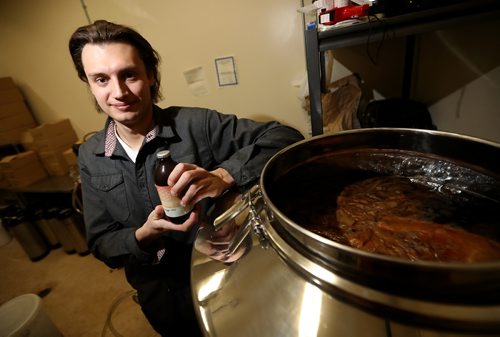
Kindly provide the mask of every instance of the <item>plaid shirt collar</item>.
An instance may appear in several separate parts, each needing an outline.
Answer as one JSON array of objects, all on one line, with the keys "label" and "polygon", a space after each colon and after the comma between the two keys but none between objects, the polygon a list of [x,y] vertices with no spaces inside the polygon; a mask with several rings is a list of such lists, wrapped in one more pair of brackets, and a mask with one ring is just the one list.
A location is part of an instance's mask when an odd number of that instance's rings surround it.
[{"label": "plaid shirt collar", "polygon": [[[104,145],[104,153],[106,157],[111,157],[115,151],[118,141],[115,131],[116,129],[116,123],[113,119],[109,118],[108,122],[106,126],[106,135]],[[148,132],[145,138],[145,143],[149,142],[155,138],[157,134],[157,127],[155,126],[152,130]]]}]

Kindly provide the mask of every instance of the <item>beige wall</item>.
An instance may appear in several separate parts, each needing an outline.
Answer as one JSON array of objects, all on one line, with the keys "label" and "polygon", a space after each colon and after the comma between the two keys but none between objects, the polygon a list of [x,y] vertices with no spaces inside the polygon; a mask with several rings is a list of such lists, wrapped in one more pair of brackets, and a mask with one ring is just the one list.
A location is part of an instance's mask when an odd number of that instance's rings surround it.
[{"label": "beige wall", "polygon": [[[300,1],[282,0],[220,1],[110,0],[85,0],[90,18],[94,20],[102,18],[130,25],[145,35],[162,56],[163,93],[166,99],[159,106],[180,105],[201,106],[260,120],[275,119],[297,128],[306,136],[309,131],[309,120],[298,98],[298,89],[292,86],[292,82],[302,79],[306,73],[303,42],[302,19],[296,10],[300,5]],[[74,71],[67,49],[67,40],[76,27],[88,23],[80,0],[0,0],[0,77],[11,76],[21,88],[38,122],[47,122],[66,117],[70,118],[79,136],[103,127],[104,115],[96,113],[89,93]],[[499,46],[487,42],[495,40],[499,22],[484,22],[476,28],[466,27],[430,34],[421,41],[414,96],[428,104],[438,129],[472,135],[500,142],[498,105],[499,101]],[[335,52],[337,59],[333,78],[340,78],[355,70],[384,97],[399,93],[399,75],[393,76],[396,60],[402,61],[402,50],[398,41],[386,41],[381,53],[380,69],[374,69],[367,56],[365,45]],[[214,58],[229,55],[235,56],[239,86],[218,88],[214,64]],[[197,66],[204,67],[209,92],[206,96],[194,96],[185,81],[183,72]],[[394,90],[387,93],[378,86],[391,84]]]},{"label": "beige wall", "polygon": [[[305,73],[302,20],[296,10],[299,6],[299,1],[282,0],[266,1],[261,0],[179,1],[150,0],[146,1],[123,0],[85,0],[90,20],[105,19],[132,26],[144,35],[161,55],[163,61],[161,70],[164,99],[159,106],[180,105],[201,106],[256,119],[275,119],[297,128],[305,134],[309,131],[309,121],[291,82],[302,78]],[[103,127],[104,116],[96,113],[91,98],[84,85],[76,76],[67,49],[67,41],[72,32],[79,26],[87,24],[87,18],[79,0],[19,0],[0,2],[0,77],[11,76],[21,89],[38,122],[48,122],[61,118],[70,118],[79,136]],[[235,56],[239,86],[218,88],[214,63],[215,58],[228,55]],[[197,66],[203,66],[209,93],[202,96],[193,96],[183,76],[184,71]]]}]

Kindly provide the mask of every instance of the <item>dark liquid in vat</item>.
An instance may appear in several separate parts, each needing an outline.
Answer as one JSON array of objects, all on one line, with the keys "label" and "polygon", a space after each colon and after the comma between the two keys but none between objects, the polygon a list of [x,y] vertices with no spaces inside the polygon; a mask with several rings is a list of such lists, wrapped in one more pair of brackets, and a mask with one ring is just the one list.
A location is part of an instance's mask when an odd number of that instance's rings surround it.
[{"label": "dark liquid in vat", "polygon": [[336,168],[330,164],[317,162],[298,166],[277,180],[269,194],[275,205],[294,222],[309,230],[336,242],[370,252],[412,260],[421,260],[447,262],[479,262],[500,260],[500,230],[498,213],[500,202],[476,194],[454,189],[439,188],[435,183],[428,184],[420,178],[415,181],[406,177],[388,175],[362,170]]}]

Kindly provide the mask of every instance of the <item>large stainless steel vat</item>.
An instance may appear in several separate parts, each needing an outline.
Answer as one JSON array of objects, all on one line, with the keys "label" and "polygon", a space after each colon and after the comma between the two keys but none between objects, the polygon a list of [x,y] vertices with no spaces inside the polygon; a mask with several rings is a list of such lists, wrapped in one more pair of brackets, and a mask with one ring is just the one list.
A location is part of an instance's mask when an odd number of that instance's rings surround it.
[{"label": "large stainless steel vat", "polygon": [[251,190],[243,199],[215,221],[216,231],[210,226],[200,230],[195,246],[192,264],[192,280],[195,305],[203,329],[207,336],[368,336],[372,337],[383,336],[471,336],[500,335],[500,261],[480,263],[439,263],[410,261],[364,252],[329,240],[315,234],[293,221],[276,206],[276,183],[284,175],[303,163],[319,163],[336,170],[340,167],[344,170],[359,169],[386,175],[401,175],[421,179],[443,188],[480,195],[494,207],[500,205],[500,146],[494,143],[460,135],[435,131],[400,129],[361,129],[313,138],[290,146],[273,157],[264,168],[259,186]]}]

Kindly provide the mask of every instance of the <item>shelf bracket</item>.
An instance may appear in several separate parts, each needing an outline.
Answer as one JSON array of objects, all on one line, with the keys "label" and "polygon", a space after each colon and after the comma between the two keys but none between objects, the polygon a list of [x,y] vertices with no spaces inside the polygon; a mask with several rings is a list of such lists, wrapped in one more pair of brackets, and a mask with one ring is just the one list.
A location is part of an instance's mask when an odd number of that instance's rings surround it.
[{"label": "shelf bracket", "polygon": [[318,42],[317,31],[315,30],[305,30],[305,36],[306,62],[308,77],[309,94],[310,102],[311,126],[312,136],[323,134],[323,116],[321,98],[322,89],[321,86],[321,69],[320,54]]}]

